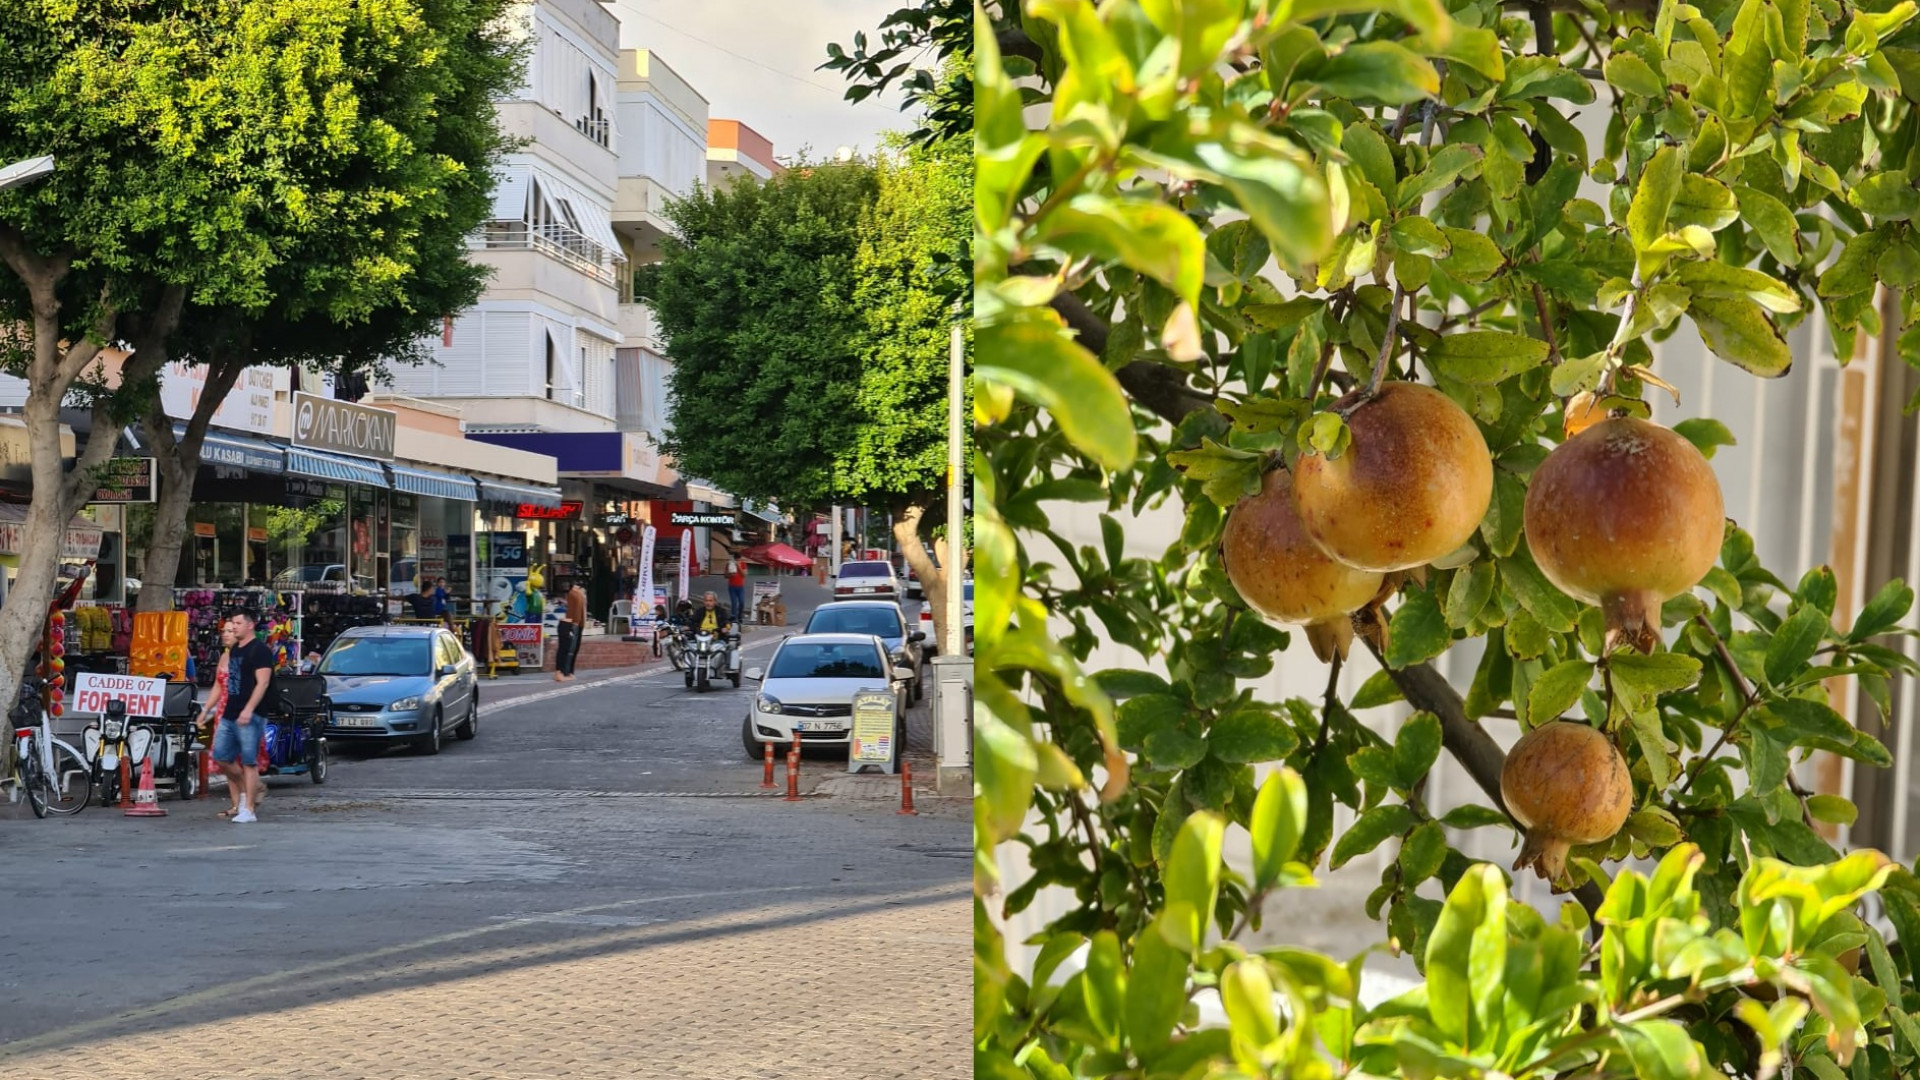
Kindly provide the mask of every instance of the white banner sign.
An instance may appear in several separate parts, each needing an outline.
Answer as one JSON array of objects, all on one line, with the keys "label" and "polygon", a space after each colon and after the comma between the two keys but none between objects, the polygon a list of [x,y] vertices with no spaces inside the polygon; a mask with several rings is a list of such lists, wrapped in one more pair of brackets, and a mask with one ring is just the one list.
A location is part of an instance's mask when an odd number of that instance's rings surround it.
[{"label": "white banner sign", "polygon": [[648,524],[643,527],[639,558],[639,574],[634,602],[637,614],[644,612],[647,619],[652,617],[651,599],[654,589],[653,569],[657,532],[655,526]]},{"label": "white banner sign", "polygon": [[[289,374],[285,368],[257,367],[246,369],[211,418],[214,426],[271,437],[274,433],[273,416],[276,391],[285,391],[290,384]],[[166,414],[180,420],[190,419],[205,389],[207,370],[205,365],[177,361],[165,364],[161,378],[160,396]]]},{"label": "white banner sign", "polygon": [[166,679],[91,673],[77,673],[74,677],[72,708],[76,714],[96,715],[103,714],[107,703],[116,700],[125,702],[128,716],[154,718],[163,717]]},{"label": "white banner sign", "polygon": [[679,598],[689,599],[690,583],[690,569],[693,537],[691,530],[682,531],[678,574]]}]

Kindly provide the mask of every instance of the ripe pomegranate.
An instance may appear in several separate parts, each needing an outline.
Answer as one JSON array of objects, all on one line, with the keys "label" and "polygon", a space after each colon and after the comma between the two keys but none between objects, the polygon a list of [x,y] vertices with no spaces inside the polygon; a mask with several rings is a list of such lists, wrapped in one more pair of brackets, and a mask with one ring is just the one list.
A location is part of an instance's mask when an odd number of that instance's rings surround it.
[{"label": "ripe pomegranate", "polygon": [[1697,585],[1716,561],[1724,533],[1724,505],[1717,479],[1704,457],[1683,436],[1649,421],[1629,417],[1604,420],[1562,443],[1535,470],[1524,506],[1524,531],[1535,560],[1546,577],[1571,597],[1603,607],[1609,649],[1622,640],[1646,654],[1659,640],[1661,603]]},{"label": "ripe pomegranate", "polygon": [[1531,866],[1540,877],[1557,884],[1565,880],[1565,859],[1572,846],[1608,841],[1619,831],[1632,809],[1633,787],[1627,764],[1606,735],[1587,724],[1556,720],[1525,734],[1508,754],[1501,773],[1501,793],[1509,813],[1528,830],[1515,870]]},{"label": "ripe pomegranate", "polygon": [[1369,401],[1360,390],[1343,397],[1334,407],[1346,413],[1352,445],[1336,460],[1312,451],[1302,454],[1295,466],[1295,503],[1306,533],[1319,548],[1336,561],[1358,569],[1384,572],[1421,566],[1459,549],[1482,523],[1492,492],[1492,465],[1485,441],[1473,419],[1440,391],[1419,384],[1390,381]]},{"label": "ripe pomegranate", "polygon": [[1259,613],[1277,622],[1302,626],[1317,656],[1324,661],[1345,656],[1353,634],[1348,614],[1372,600],[1382,589],[1383,575],[1342,565],[1326,557],[1305,535],[1294,507],[1292,476],[1284,469],[1276,469],[1266,474],[1259,494],[1242,499],[1230,512],[1222,534],[1221,551],[1227,574],[1243,598]]}]

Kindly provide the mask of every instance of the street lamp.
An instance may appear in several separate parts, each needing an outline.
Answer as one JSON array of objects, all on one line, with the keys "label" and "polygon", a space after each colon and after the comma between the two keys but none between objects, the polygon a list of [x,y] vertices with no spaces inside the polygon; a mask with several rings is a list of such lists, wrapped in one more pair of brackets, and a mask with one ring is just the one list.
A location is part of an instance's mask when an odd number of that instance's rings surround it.
[{"label": "street lamp", "polygon": [[0,169],[0,191],[24,185],[47,175],[53,171],[55,166],[54,158],[50,155],[46,155],[14,162]]}]

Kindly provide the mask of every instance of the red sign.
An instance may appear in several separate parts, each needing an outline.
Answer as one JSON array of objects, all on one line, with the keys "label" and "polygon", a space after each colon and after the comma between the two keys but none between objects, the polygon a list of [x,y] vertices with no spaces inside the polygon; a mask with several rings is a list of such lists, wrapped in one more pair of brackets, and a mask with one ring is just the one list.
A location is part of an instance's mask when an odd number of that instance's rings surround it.
[{"label": "red sign", "polygon": [[499,630],[501,643],[517,647],[537,647],[541,644],[543,625],[538,623],[520,624],[500,624]]},{"label": "red sign", "polygon": [[583,502],[576,500],[566,500],[558,507],[545,507],[533,504],[521,504],[516,508],[515,518],[525,520],[576,520],[580,518],[583,510]]}]

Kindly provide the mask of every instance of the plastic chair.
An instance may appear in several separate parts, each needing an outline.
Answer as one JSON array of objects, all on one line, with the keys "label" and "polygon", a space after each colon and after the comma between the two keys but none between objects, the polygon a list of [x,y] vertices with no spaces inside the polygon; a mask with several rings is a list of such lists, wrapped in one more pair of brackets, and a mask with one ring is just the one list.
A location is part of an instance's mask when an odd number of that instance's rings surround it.
[{"label": "plastic chair", "polygon": [[633,601],[629,600],[617,600],[612,605],[607,621],[609,634],[617,636],[629,636],[632,632]]}]

